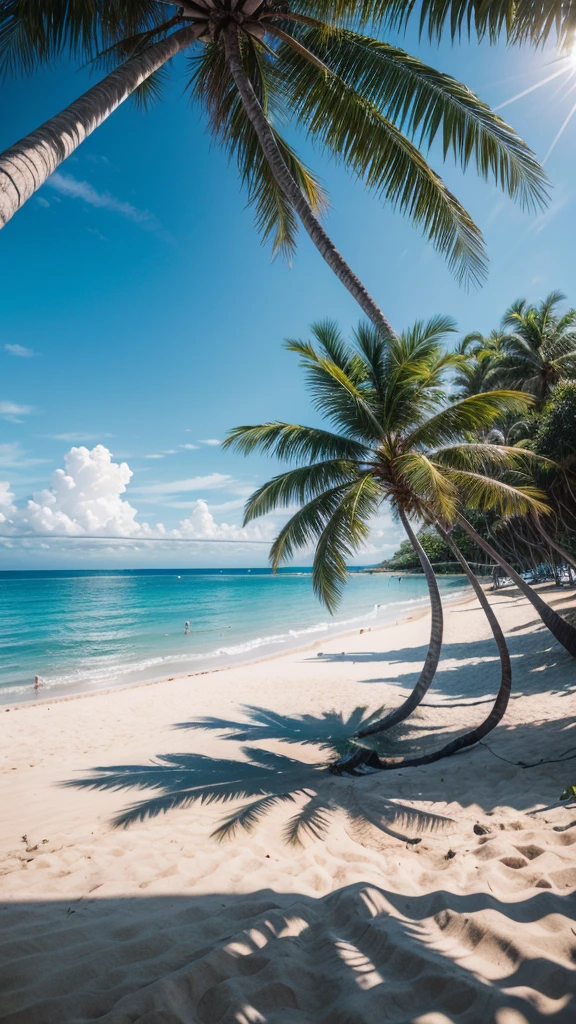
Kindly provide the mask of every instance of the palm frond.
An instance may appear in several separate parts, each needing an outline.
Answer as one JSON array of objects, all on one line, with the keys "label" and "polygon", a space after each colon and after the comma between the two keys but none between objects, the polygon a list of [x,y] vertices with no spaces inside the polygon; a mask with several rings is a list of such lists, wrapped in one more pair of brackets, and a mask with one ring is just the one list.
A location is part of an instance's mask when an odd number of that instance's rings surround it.
[{"label": "palm frond", "polygon": [[[225,54],[217,43],[206,44],[201,53],[192,57],[190,63],[191,73],[188,85],[193,95],[206,108],[213,134],[236,161],[242,181],[248,192],[248,203],[255,208],[255,224],[264,242],[271,238],[273,255],[280,252],[289,259],[295,249],[298,227],[293,207],[280,187],[265,157],[253,126],[246,112],[229,69]],[[280,114],[277,71],[257,41],[243,37],[242,57],[248,74],[266,114]],[[276,128],[271,125],[275,141],[290,172],[315,214],[321,216],[327,207],[327,196],[319,182]]]},{"label": "palm frond", "polygon": [[115,0],[56,0],[2,0],[0,7],[0,74],[32,73],[39,67],[50,64],[65,55],[91,60],[101,51],[118,44],[124,40],[156,28],[165,21],[165,12],[155,0],[125,0],[120,4]]},{"label": "palm frond", "polygon": [[555,465],[548,459],[539,455],[534,451],[519,445],[510,445],[485,442],[466,442],[458,444],[446,445],[431,451],[430,456],[437,463],[457,469],[470,469],[488,472],[505,468],[513,468],[526,469],[530,463],[539,463],[548,466]]},{"label": "palm frond", "polygon": [[244,525],[278,508],[286,508],[295,503],[302,503],[307,501],[328,489],[347,482],[351,483],[357,478],[359,469],[357,463],[341,460],[331,460],[297,468],[277,476],[257,489],[250,497],[245,506]]},{"label": "palm frond", "polygon": [[378,395],[368,382],[369,370],[352,358],[347,371],[329,357],[317,352],[310,343],[292,340],[286,342],[286,349],[300,354],[300,364],[305,371],[307,387],[311,394],[314,406],[336,425],[354,438],[364,442],[372,442],[381,438],[382,430],[379,419]]},{"label": "palm frond", "polygon": [[287,82],[291,89],[291,100],[299,121],[311,136],[321,141],[335,159],[342,162],[383,199],[411,219],[447,260],[450,267],[460,279],[480,280],[485,274],[485,256],[482,234],[468,213],[446,186],[440,177],[428,164],[417,146],[389,119],[380,112],[377,107],[339,77],[326,78],[323,73],[296,54],[291,54],[293,67],[286,70]]},{"label": "palm frond", "polygon": [[256,426],[241,426],[231,429],[223,445],[224,449],[231,448],[245,455],[257,451],[274,456],[285,461],[298,461],[304,459],[314,461],[319,458],[365,461],[369,455],[368,447],[351,438],[317,428],[279,422],[274,422]]},{"label": "palm frond", "polygon": [[411,447],[422,445],[436,446],[461,438],[462,433],[490,427],[499,416],[508,412],[525,412],[532,403],[531,397],[521,392],[509,390],[499,390],[472,395],[453,403],[427,419],[408,436],[406,443]]},{"label": "palm frond", "polygon": [[349,487],[338,502],[317,541],[313,564],[312,580],[314,591],[330,612],[334,612],[340,600],[347,578],[347,561],[367,539],[369,532],[369,521],[375,513],[382,498],[381,488],[371,476],[365,476]]},{"label": "palm frond", "polygon": [[[464,169],[474,160],[478,174],[485,179],[491,175],[504,191],[529,207],[542,205],[547,199],[546,176],[532,152],[514,131],[466,86],[389,43],[338,27],[331,32],[298,24],[290,31],[330,68],[332,72],[365,101],[373,106],[410,138],[416,138],[418,147],[428,146],[440,135],[445,158],[451,152]],[[305,81],[297,55],[288,56],[280,46],[280,59],[286,59],[290,75],[295,75],[300,89]],[[311,78],[316,69],[311,69]]]},{"label": "palm frond", "polygon": [[[359,16],[363,24],[385,24],[397,28],[406,28],[411,18],[419,22],[420,31],[436,41],[446,36],[452,39],[475,33],[479,39],[488,38],[493,44],[502,37],[511,42],[529,42],[540,46],[552,36],[556,38],[559,45],[564,47],[572,42],[576,28],[576,3],[572,0],[422,0],[418,3],[414,0],[361,0]],[[336,8],[340,17],[351,16],[357,6],[352,0],[336,0]],[[314,7],[320,15],[333,6],[329,0],[315,0]]]},{"label": "palm frond", "polygon": [[495,508],[503,515],[532,513],[547,514],[550,510],[546,494],[534,485],[514,485],[493,477],[467,470],[456,470],[444,468],[444,472],[457,487],[463,507],[477,508],[483,510]]},{"label": "palm frond", "polygon": [[304,549],[313,544],[320,536],[336,510],[341,499],[349,489],[349,483],[343,483],[315,497],[293,515],[280,531],[273,543],[270,552],[270,561],[274,572],[282,562],[289,561],[298,550]]}]

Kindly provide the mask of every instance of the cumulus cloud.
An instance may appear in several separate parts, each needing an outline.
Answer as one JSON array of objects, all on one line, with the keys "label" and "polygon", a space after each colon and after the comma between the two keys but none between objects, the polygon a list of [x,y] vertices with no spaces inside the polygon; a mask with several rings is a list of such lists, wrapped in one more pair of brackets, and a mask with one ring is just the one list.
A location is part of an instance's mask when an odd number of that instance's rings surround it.
[{"label": "cumulus cloud", "polygon": [[19,404],[9,401],[0,401],[0,416],[5,419],[12,422],[21,422],[21,417],[30,414],[33,410],[32,406]]},{"label": "cumulus cloud", "polygon": [[180,447],[181,449],[190,450],[198,450],[198,445],[190,443],[185,443],[187,444],[181,444]]},{"label": "cumulus cloud", "polygon": [[35,355],[33,350],[16,343],[13,344],[7,343],[4,347],[7,352],[17,357],[24,358],[30,358]]},{"label": "cumulus cloud", "polygon": [[72,175],[55,171],[47,181],[46,185],[60,194],[70,198],[79,199],[94,207],[106,209],[119,214],[137,223],[151,221],[152,217],[148,211],[139,209],[127,202],[118,199],[108,192],[98,192],[90,183],[77,179]]},{"label": "cumulus cloud", "polygon": [[199,444],[210,446],[218,446],[222,444],[221,440],[217,439],[205,439],[199,441]]},{"label": "cumulus cloud", "polygon": [[[264,523],[245,529],[237,525],[216,522],[204,498],[190,503],[191,513],[173,529],[167,529],[161,522],[154,525],[136,522],[137,511],[124,496],[133,474],[126,462],[114,462],[111,452],[101,444],[91,450],[85,447],[74,447],[64,456],[65,468],[56,470],[52,475],[49,487],[35,493],[25,506],[17,506],[7,481],[0,483],[0,502],[1,506],[0,531],[3,537],[21,534],[83,536],[109,536],[147,540],[185,539],[195,537],[208,540],[224,540],[269,539],[273,533],[272,525]],[[179,487],[184,484],[190,489],[223,485],[223,481],[231,479],[220,474],[178,482]]]},{"label": "cumulus cloud", "polygon": [[123,536],[131,536],[143,529],[135,522],[136,510],[122,496],[133,474],[126,463],[114,463],[110,452],[103,445],[98,445],[91,451],[84,447],[72,448],[65,457],[65,469],[57,469],[52,475],[50,487],[35,493],[24,509],[18,510],[14,521],[18,527],[38,533],[60,533],[72,535],[107,533]]},{"label": "cumulus cloud", "polygon": [[246,539],[267,541],[271,540],[275,532],[272,522],[251,525],[245,528],[235,524],[220,523],[216,522],[205,499],[198,499],[190,516],[181,521],[178,528],[172,532],[172,536],[193,537],[209,540],[241,541]]}]

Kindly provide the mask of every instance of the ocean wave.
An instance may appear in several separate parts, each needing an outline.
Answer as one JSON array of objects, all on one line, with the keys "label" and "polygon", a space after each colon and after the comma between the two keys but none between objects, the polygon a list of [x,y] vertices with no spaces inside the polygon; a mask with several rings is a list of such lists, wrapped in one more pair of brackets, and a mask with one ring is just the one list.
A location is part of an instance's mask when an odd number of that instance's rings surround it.
[{"label": "ocean wave", "polygon": [[[253,652],[266,648],[274,648],[284,645],[288,648],[298,646],[298,641],[318,635],[334,636],[352,629],[365,627],[379,620],[382,624],[395,618],[410,607],[425,606],[429,603],[427,595],[386,604],[375,604],[371,611],[366,611],[359,615],[337,621],[323,620],[306,627],[290,629],[285,632],[256,636],[239,643],[221,646],[209,651],[154,656],[125,662],[111,661],[111,656],[103,656],[100,666],[80,664],[75,671],[56,676],[42,676],[42,692],[60,688],[82,687],[82,689],[102,688],[127,676],[134,676],[134,682],[159,680],[176,668],[186,666],[200,671],[200,663],[210,664],[219,660],[230,665]],[[27,685],[1,686],[0,691],[0,700],[13,699],[24,693],[30,696],[31,686]]]}]

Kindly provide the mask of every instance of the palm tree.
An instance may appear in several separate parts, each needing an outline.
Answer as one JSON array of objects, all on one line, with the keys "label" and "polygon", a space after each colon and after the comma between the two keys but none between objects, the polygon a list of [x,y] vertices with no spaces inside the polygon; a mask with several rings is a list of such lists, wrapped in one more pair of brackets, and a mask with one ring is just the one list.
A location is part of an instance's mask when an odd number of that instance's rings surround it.
[{"label": "palm tree", "polygon": [[564,378],[573,378],[576,374],[576,309],[571,308],[561,316],[557,312],[557,307],[566,298],[560,291],[553,291],[538,305],[530,305],[524,298],[514,302],[504,314],[501,325],[504,336],[501,343],[501,356],[488,373],[488,381],[498,386],[518,388],[527,391],[536,398],[536,410],[541,410],[557,383]]},{"label": "palm tree", "polygon": [[460,277],[477,279],[483,275],[485,260],[481,233],[466,211],[426,161],[420,147],[441,136],[445,155],[451,152],[464,169],[473,159],[482,178],[492,175],[503,190],[526,205],[541,204],[545,199],[543,172],[523,140],[465,86],[392,45],[360,32],[361,27],[379,22],[379,11],[360,3],[337,5],[311,0],[303,10],[299,0],[184,0],[181,4],[160,0],[94,0],[89,4],[43,0],[42,4],[0,0],[0,70],[28,72],[67,53],[118,67],[59,114],[0,155],[0,226],[4,225],[46,179],[127,97],[139,90],[154,95],[167,64],[181,52],[188,56],[188,89],[205,110],[212,133],[236,159],[263,238],[272,238],[274,250],[293,250],[298,218],[321,254],[373,323],[391,334],[389,322],[330,240],[318,218],[327,201],[322,187],[280,133],[280,125],[294,121],[385,200],[411,216]]},{"label": "palm tree", "polygon": [[488,390],[487,375],[497,365],[501,355],[501,351],[503,335],[501,331],[492,331],[486,336],[479,332],[473,332],[466,335],[456,347],[456,351],[465,357],[457,368],[454,377],[454,381],[457,397],[465,397],[469,395],[482,393]]},{"label": "palm tree", "polygon": [[[494,387],[499,387],[498,371],[503,355],[503,344],[506,337],[502,330],[492,330],[487,336],[479,332],[472,332],[465,336],[456,347],[456,351],[466,357],[458,367],[454,375],[455,397],[460,398],[482,393]],[[499,419],[497,423],[488,431],[483,439],[506,445],[515,444],[530,435],[531,425],[529,418],[524,416],[519,419],[513,414],[507,414]]]},{"label": "palm tree", "polygon": [[[353,347],[345,343],[336,325],[328,321],[311,328],[320,349],[307,342],[288,341],[288,349],[300,355],[315,406],[335,425],[337,432],[280,422],[236,427],[224,443],[246,454],[258,450],[304,464],[272,478],[252,495],[246,505],[245,522],[298,501],[302,507],[288,520],[271,547],[271,560],[274,570],[298,550],[315,544],[312,580],[315,591],[331,612],[336,606],[347,579],[347,561],[367,538],[371,520],[385,500],[389,500],[420,560],[428,586],[431,605],[430,642],[422,672],[412,693],[400,706],[365,732],[377,732],[404,720],[422,700],[436,671],[442,643],[442,607],[433,568],[411,524],[412,519],[453,523],[460,506],[499,508],[503,512],[548,510],[535,487],[520,483],[507,483],[486,474],[519,466],[532,454],[521,449],[466,440],[470,432],[488,428],[504,412],[525,410],[531,399],[516,391],[489,392],[444,405],[442,385],[446,370],[458,364],[462,356],[442,351],[442,338],[455,327],[449,318],[437,317],[385,342],[370,325],[359,325]],[[550,622],[558,634],[567,625],[558,615],[558,623]]]}]

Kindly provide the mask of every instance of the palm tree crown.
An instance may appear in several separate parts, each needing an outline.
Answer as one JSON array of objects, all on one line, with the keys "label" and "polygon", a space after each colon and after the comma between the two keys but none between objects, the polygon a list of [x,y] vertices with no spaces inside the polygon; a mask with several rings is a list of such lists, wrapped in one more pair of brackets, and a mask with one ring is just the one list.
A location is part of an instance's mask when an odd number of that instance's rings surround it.
[{"label": "palm tree crown", "polygon": [[561,316],[556,309],[566,298],[561,292],[553,291],[538,305],[531,305],[524,299],[518,300],[509,307],[502,320],[502,330],[504,334],[501,347],[501,357],[491,370],[488,379],[500,386],[518,387],[532,394],[540,408],[560,380],[573,378],[576,374],[576,309],[571,308]]},{"label": "palm tree crown", "polygon": [[470,396],[447,405],[444,395],[445,371],[459,365],[463,356],[443,351],[442,339],[455,328],[450,318],[437,317],[387,341],[373,327],[361,324],[354,335],[354,345],[347,345],[333,322],[316,324],[311,330],[317,343],[290,341],[287,347],[300,355],[315,407],[335,426],[336,432],[280,422],[234,428],[225,443],[247,454],[257,448],[285,460],[303,463],[258,488],[246,505],[245,522],[295,502],[302,506],[278,534],[270,552],[273,568],[289,558],[300,548],[315,544],[313,579],[315,590],[331,611],[335,608],[347,576],[346,562],[368,537],[370,522],[384,500],[389,500],[414,542],[408,518],[452,523],[459,507],[497,507],[504,513],[545,508],[540,494],[524,477],[528,453],[521,449],[469,440],[470,433],[489,428],[502,413],[524,411],[530,403],[528,395],[504,389]]},{"label": "palm tree crown", "polygon": [[[94,0],[87,2],[0,0],[0,70],[28,72],[67,53],[111,66],[134,64],[138,71],[126,86],[117,78],[107,111],[88,116],[76,145],[134,89],[149,99],[158,93],[168,62],[182,49],[188,54],[188,88],[207,113],[211,131],[237,161],[263,239],[271,239],[274,250],[289,253],[294,249],[301,197],[316,216],[325,209],[327,198],[319,182],[282,135],[283,127],[293,121],[386,201],[406,213],[445,256],[458,276],[477,279],[484,273],[485,257],[481,233],[465,209],[427,162],[422,151],[439,137],[445,157],[451,153],[464,169],[472,161],[481,177],[492,176],[505,191],[528,206],[545,201],[543,172],[522,139],[465,86],[396,47],[360,31],[369,24],[377,26],[388,13],[389,4],[288,0],[184,0]],[[75,120],[72,126],[47,162],[52,170],[70,152]],[[4,171],[0,157],[0,194],[9,192],[11,168],[17,153],[12,153]],[[19,195],[0,214],[1,225],[28,196]],[[28,193],[41,182],[38,174],[25,186]],[[47,130],[39,141],[54,150]],[[174,44],[162,50],[158,43],[168,40]],[[263,142],[264,128],[269,133],[268,146]]]}]

